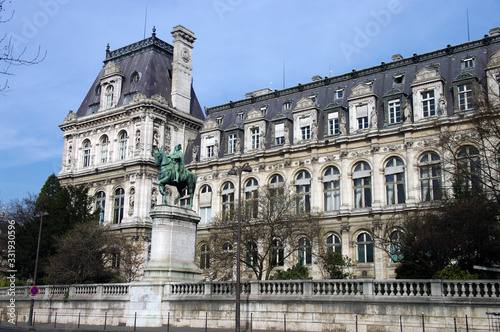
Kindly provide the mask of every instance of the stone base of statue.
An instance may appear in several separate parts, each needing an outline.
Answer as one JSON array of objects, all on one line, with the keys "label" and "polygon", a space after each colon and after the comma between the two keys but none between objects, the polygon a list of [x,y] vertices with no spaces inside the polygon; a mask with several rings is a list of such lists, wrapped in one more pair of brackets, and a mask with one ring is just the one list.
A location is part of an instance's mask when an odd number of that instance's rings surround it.
[{"label": "stone base of statue", "polygon": [[201,273],[195,262],[196,232],[200,217],[196,215],[194,211],[173,206],[163,205],[158,205],[149,213],[153,221],[151,244],[151,257],[144,272],[144,281],[149,281],[153,282],[162,281],[168,282],[173,281],[200,281],[201,277]]}]

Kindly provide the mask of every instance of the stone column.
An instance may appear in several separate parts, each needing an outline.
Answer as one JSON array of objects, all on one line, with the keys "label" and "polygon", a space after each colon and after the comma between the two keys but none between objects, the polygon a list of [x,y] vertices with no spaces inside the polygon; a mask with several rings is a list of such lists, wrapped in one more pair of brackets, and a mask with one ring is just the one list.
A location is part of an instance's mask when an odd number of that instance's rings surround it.
[{"label": "stone column", "polygon": [[193,210],[186,209],[173,206],[163,205],[159,205],[149,213],[153,221],[151,244],[151,258],[144,273],[144,281],[200,281],[201,277],[201,273],[195,262],[196,230],[200,219]]}]

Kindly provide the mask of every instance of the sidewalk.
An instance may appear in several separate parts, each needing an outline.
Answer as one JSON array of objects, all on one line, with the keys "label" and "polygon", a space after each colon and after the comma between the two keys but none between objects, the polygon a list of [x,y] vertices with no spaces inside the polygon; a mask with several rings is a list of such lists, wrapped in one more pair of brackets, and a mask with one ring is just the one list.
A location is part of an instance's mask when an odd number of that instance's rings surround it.
[{"label": "sidewalk", "polygon": [[[53,323],[35,323],[35,327],[31,328],[26,322],[20,322],[16,325],[3,321],[0,323],[0,329],[25,330],[45,331],[56,332],[78,331],[80,330],[86,332],[100,332],[104,331],[121,332],[134,332],[134,326],[107,326],[105,330],[103,325],[79,325],[79,329],[77,324],[57,324],[55,328]],[[234,332],[234,329],[206,328],[208,329],[202,328],[180,327],[171,327],[164,326],[162,327],[136,327],[135,331],[142,332],[205,332],[203,331],[212,332]],[[276,332],[280,330],[252,330],[258,332]],[[242,325],[241,332],[251,332],[251,329],[245,329]]]}]

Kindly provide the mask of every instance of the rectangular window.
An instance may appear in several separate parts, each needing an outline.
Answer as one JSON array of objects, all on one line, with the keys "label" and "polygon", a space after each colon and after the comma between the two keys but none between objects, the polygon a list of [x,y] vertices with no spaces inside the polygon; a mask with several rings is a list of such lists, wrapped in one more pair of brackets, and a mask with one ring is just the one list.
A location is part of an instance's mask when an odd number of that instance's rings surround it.
[{"label": "rectangular window", "polygon": [[472,90],[470,85],[468,84],[464,84],[466,85],[459,86],[458,89],[459,109],[460,110],[469,110],[473,108],[472,105]]},{"label": "rectangular window", "polygon": [[284,139],[285,132],[284,129],[284,123],[280,123],[275,125],[275,144],[278,145],[283,145],[285,140]]},{"label": "rectangular window", "polygon": [[368,105],[366,104],[364,105],[356,106],[356,116],[358,125],[358,129],[364,129],[368,128]]},{"label": "rectangular window", "polygon": [[339,90],[335,90],[335,99],[342,99],[344,95],[344,90],[342,89],[337,89]]},{"label": "rectangular window", "polygon": [[209,206],[207,207],[200,207],[200,218],[201,216],[200,224],[206,224],[210,221],[211,217],[211,207]]},{"label": "rectangular window", "polygon": [[234,154],[236,149],[237,134],[231,134],[229,135],[228,136],[228,146],[227,153],[230,154]]},{"label": "rectangular window", "polygon": [[291,108],[291,102],[287,102],[283,103],[283,110],[290,110]]},{"label": "rectangular window", "polygon": [[245,113],[241,112],[237,114],[237,120],[240,122],[244,120],[244,114]]},{"label": "rectangular window", "polygon": [[401,122],[401,115],[400,100],[393,100],[388,102],[389,122],[391,124],[397,123]]},{"label": "rectangular window", "polygon": [[303,117],[305,118],[300,118],[300,122],[301,138],[303,140],[307,140],[311,138],[311,134],[310,117]]},{"label": "rectangular window", "polygon": [[259,128],[252,128],[251,131],[251,149],[258,149],[260,146],[260,132]]},{"label": "rectangular window", "polygon": [[217,117],[216,119],[217,125],[221,126],[223,121],[223,117]]},{"label": "rectangular window", "polygon": [[462,60],[463,69],[473,68],[474,66],[474,60],[473,58],[470,58]]},{"label": "rectangular window", "polygon": [[329,113],[328,115],[327,130],[327,134],[330,135],[334,135],[339,134],[339,126],[338,113],[336,112],[332,113]]},{"label": "rectangular window", "polygon": [[206,147],[206,150],[207,158],[211,158],[214,157],[214,145],[210,145]]},{"label": "rectangular window", "polygon": [[422,97],[423,115],[425,117],[435,116],[436,114],[435,101],[435,96],[434,91],[429,91],[431,92],[426,92],[422,93]]},{"label": "rectangular window", "polygon": [[263,106],[259,109],[261,110],[261,114],[264,116],[266,116],[267,112],[267,106]]}]

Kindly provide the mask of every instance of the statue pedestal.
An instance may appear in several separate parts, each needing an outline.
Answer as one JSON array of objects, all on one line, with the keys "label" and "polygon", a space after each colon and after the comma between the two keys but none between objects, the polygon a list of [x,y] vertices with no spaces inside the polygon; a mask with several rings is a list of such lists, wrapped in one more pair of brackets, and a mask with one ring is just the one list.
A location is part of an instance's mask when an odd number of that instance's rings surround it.
[{"label": "statue pedestal", "polygon": [[167,281],[200,281],[201,277],[201,273],[195,262],[196,232],[200,217],[196,215],[194,211],[173,206],[159,205],[149,213],[153,221],[151,245],[151,258],[144,272],[144,281]]}]

